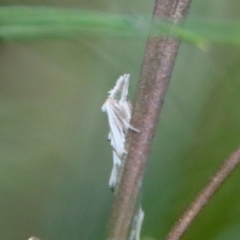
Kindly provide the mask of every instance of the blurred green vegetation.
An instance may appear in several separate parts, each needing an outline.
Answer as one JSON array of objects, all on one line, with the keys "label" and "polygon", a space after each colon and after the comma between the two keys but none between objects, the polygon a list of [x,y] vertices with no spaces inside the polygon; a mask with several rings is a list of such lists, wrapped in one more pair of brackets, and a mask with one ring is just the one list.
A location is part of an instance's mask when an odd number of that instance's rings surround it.
[{"label": "blurred green vegetation", "polygon": [[[130,99],[133,99],[147,38],[109,37],[102,34],[93,35],[75,36],[70,39],[53,39],[23,42],[12,42],[4,41],[0,46],[0,69],[1,73],[0,90],[0,213],[0,239],[26,239],[33,234],[43,240],[99,240],[106,239],[107,223],[113,197],[107,185],[112,165],[112,152],[106,140],[108,131],[107,119],[100,109],[107,96],[107,91],[111,89],[120,74],[131,73]],[[214,32],[189,20],[186,25],[196,27],[196,32],[213,36],[215,42],[226,43],[210,45],[207,51],[202,51],[186,43],[182,44],[175,67],[148,166],[143,187],[143,207],[145,214],[142,235],[145,239],[163,239],[169,229],[223,160],[238,146],[240,137],[239,80],[240,48],[236,45],[227,45],[239,38],[238,26],[232,31],[228,26],[228,22],[239,22],[240,1],[232,1],[214,0],[212,1],[193,1],[188,19],[210,19],[210,22],[221,22],[225,29]],[[196,220],[183,239],[221,240],[225,239],[238,240],[240,233],[239,225],[240,217],[240,196],[238,183],[240,178],[237,170]],[[53,7],[103,12],[120,15],[151,17],[154,1],[140,2],[136,0],[125,1],[107,0],[89,1],[85,0],[9,1],[0,1],[2,6],[14,6],[19,5]]]},{"label": "blurred green vegetation", "polygon": [[[20,6],[14,7],[13,6],[0,7],[0,37],[1,41],[24,41],[48,39],[75,39],[80,37],[89,36],[95,37],[99,36],[120,38],[133,38],[138,39],[147,37],[151,26],[151,15],[147,16],[128,14],[113,14],[105,12],[69,9],[45,7],[34,7]],[[156,21],[152,24],[153,36],[160,36],[169,34],[189,43],[204,49],[211,43],[229,43],[240,44],[240,22],[236,21],[221,21],[201,19],[194,19],[190,18],[186,22],[173,26],[166,21]]]}]

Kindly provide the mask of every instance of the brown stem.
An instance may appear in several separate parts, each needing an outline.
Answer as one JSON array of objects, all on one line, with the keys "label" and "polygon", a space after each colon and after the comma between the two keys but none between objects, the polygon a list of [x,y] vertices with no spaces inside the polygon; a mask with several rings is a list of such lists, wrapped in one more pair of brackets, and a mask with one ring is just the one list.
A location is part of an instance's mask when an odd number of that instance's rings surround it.
[{"label": "brown stem", "polygon": [[[120,184],[116,189],[116,194],[110,221],[110,232],[108,240],[125,240],[129,239],[129,233],[135,210],[137,205],[137,201],[141,187],[145,168],[154,136],[157,126],[165,95],[169,82],[179,46],[179,41],[170,37],[158,38],[150,35],[145,52],[145,56],[138,85],[134,104],[131,124],[142,132],[140,133],[130,131],[128,139],[129,144],[128,155],[125,162]],[[172,24],[176,24],[183,20],[187,13],[191,0],[156,0],[153,15],[154,20],[170,20]]]},{"label": "brown stem", "polygon": [[237,166],[240,162],[240,146],[228,159],[224,161],[223,165],[221,167],[207,185],[198,195],[187,210],[178,221],[173,228],[169,233],[166,239],[167,240],[178,240],[184,233],[200,211],[209,201],[214,194],[220,187],[226,179]]}]

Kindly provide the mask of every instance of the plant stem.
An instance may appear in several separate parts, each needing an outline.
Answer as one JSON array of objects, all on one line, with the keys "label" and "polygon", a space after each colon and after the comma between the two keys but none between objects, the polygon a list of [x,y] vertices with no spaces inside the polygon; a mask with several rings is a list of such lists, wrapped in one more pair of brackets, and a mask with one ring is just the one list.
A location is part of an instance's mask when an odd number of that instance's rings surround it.
[{"label": "plant stem", "polygon": [[178,240],[184,233],[200,211],[209,201],[216,191],[220,188],[223,183],[231,173],[238,165],[240,162],[240,146],[228,159],[224,161],[224,162],[220,168],[204,189],[202,190],[191,204],[190,206],[178,221],[169,233],[166,239],[167,240]]},{"label": "plant stem", "polygon": [[[179,40],[169,37],[160,38],[158,37],[151,37],[151,33],[146,48],[144,60],[138,85],[133,109],[131,125],[142,131],[139,134],[130,130],[128,138],[128,155],[126,159],[120,183],[116,190],[116,195],[114,200],[112,213],[110,221],[110,232],[108,240],[128,240],[135,211],[138,206],[138,198],[142,183],[144,172],[152,143],[157,127],[159,117],[163,104],[165,95],[170,79],[179,46]],[[156,0],[153,13],[153,17],[154,21],[161,20],[168,20],[172,22],[172,25],[177,24],[184,19],[188,11],[191,0]]]}]

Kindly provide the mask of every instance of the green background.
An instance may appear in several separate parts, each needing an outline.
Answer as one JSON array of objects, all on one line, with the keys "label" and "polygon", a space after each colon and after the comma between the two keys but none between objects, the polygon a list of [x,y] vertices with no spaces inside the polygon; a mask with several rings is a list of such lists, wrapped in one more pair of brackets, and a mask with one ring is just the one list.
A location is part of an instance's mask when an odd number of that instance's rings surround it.
[{"label": "green background", "polygon": [[[130,99],[134,99],[134,93],[144,54],[146,39],[122,38],[98,36],[93,37],[83,36],[67,40],[43,40],[27,42],[1,43],[0,48],[0,227],[0,239],[9,240],[25,240],[33,234],[44,240],[101,240],[106,239],[108,217],[110,213],[113,196],[107,185],[112,165],[112,151],[107,141],[108,127],[106,115],[100,109],[107,96],[107,92],[113,87],[117,78],[124,73],[131,73]],[[145,212],[145,217],[142,233],[143,239],[163,239],[173,224],[222,162],[240,144],[240,83],[239,79],[240,51],[239,46],[212,44],[205,52],[183,42],[180,49],[152,150],[145,176],[142,204]],[[183,239],[208,240],[238,240],[240,235],[240,171],[238,168],[195,221]],[[57,1],[9,1],[0,1],[2,6],[20,5],[37,6],[47,6],[101,11],[111,13],[151,16],[154,1],[81,0]],[[188,19],[195,18],[224,20],[239,20],[240,2],[236,0],[229,1],[219,0],[205,1],[193,0]]]}]

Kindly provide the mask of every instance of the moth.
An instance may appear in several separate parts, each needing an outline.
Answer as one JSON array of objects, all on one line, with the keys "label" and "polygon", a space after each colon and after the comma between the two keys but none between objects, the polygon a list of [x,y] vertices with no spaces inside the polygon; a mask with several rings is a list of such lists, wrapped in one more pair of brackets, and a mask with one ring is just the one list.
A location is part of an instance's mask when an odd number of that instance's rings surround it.
[{"label": "moth", "polygon": [[[110,189],[114,190],[117,181],[118,175],[118,167],[120,167],[123,156],[127,153],[125,149],[125,141],[128,130],[130,129],[136,132],[140,132],[139,130],[131,126],[130,124],[132,108],[130,101],[128,99],[129,74],[124,74],[117,80],[114,88],[108,92],[109,94],[107,99],[102,107],[102,111],[107,113],[110,130],[108,136],[108,140],[110,141],[113,151],[113,166],[109,181],[109,185]],[[135,217],[135,229],[132,233],[131,239],[140,240],[140,236],[141,228],[143,221],[144,217],[144,213],[140,205],[138,211]]]},{"label": "moth", "polygon": [[109,182],[109,187],[114,190],[117,180],[118,168],[121,164],[121,160],[126,152],[125,147],[125,141],[128,130],[131,129],[134,131],[139,132],[139,130],[135,128],[130,125],[132,107],[130,102],[128,99],[129,74],[125,74],[119,77],[114,88],[108,92],[109,94],[107,99],[102,107],[102,111],[107,113],[110,130],[108,136],[108,140],[110,141],[113,151],[113,166]]}]

